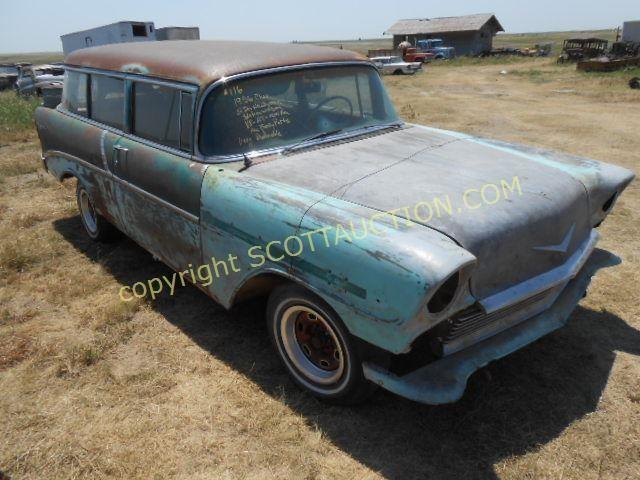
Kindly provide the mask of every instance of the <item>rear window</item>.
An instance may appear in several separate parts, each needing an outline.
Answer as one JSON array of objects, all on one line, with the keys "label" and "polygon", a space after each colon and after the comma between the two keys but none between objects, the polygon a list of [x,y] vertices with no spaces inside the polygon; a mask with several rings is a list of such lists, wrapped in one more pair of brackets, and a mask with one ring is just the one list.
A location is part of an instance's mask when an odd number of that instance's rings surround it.
[{"label": "rear window", "polygon": [[123,129],[124,119],[124,81],[121,79],[99,75],[91,75],[91,118],[99,122],[119,129]]},{"label": "rear window", "polygon": [[88,74],[71,71],[67,71],[64,82],[63,93],[63,105],[66,110],[73,113],[84,116],[88,115],[87,95],[88,89]]}]

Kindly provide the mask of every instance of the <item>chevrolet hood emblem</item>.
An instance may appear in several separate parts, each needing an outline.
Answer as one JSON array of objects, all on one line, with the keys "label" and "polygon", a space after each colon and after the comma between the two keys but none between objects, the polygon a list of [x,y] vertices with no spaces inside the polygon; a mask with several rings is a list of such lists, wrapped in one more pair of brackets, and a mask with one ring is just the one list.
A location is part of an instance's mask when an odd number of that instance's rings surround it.
[{"label": "chevrolet hood emblem", "polygon": [[563,253],[566,253],[570,244],[575,228],[575,222],[569,230],[564,238],[560,244],[555,245],[541,246],[533,247],[534,250],[543,251]]}]

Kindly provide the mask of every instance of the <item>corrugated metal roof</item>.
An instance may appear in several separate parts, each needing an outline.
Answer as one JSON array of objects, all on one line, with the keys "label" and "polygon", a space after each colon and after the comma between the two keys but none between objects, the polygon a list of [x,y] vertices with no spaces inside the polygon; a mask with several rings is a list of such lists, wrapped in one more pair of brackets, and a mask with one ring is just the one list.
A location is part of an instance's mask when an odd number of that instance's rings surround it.
[{"label": "corrugated metal roof", "polygon": [[473,31],[480,30],[485,24],[493,19],[496,23],[499,31],[505,31],[493,14],[490,13],[486,14],[480,14],[452,17],[412,19],[404,19],[398,21],[384,33],[395,35],[428,34],[462,31]]}]

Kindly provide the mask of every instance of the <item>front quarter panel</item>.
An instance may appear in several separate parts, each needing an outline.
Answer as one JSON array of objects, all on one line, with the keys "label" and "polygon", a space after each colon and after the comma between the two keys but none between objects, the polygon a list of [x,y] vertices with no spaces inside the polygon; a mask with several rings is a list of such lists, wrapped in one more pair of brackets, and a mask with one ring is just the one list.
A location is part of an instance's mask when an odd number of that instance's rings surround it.
[{"label": "front quarter panel", "polygon": [[[414,223],[407,226],[404,219],[391,220],[388,214],[330,197],[313,206],[305,216],[297,235],[304,240],[301,254],[293,258],[293,274],[321,294],[335,310],[353,335],[392,353],[401,353],[409,350],[414,339],[447,316],[447,309],[436,316],[428,315],[425,306],[431,294],[454,272],[462,270],[460,294],[451,304],[451,308],[460,308],[465,301],[472,301],[466,290],[466,281],[476,261],[474,256],[447,237],[431,229]],[[310,237],[314,240],[311,248]]]},{"label": "front quarter panel", "polygon": [[[202,265],[213,265],[215,261],[225,261],[226,266],[218,262],[218,272],[210,286],[203,285],[211,296],[228,309],[233,303],[236,293],[247,280],[262,273],[276,273],[286,277],[290,277],[290,259],[282,255],[282,249],[278,243],[272,243],[269,250],[274,261],[267,256],[267,246],[272,242],[281,242],[296,232],[301,219],[308,208],[321,199],[323,195],[272,182],[257,180],[251,177],[250,170],[244,173],[212,165],[206,172],[202,186],[201,213]],[[236,257],[231,266],[229,255]]]}]

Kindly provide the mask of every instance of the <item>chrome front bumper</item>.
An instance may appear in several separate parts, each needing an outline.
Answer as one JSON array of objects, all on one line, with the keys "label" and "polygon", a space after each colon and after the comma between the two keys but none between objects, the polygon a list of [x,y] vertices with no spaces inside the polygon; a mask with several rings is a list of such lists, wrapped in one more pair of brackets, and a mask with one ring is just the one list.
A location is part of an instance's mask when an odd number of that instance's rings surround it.
[{"label": "chrome front bumper", "polygon": [[479,300],[474,307],[451,318],[448,322],[450,328],[441,345],[443,355],[448,355],[460,351],[516,325],[546,310],[553,305],[566,286],[580,271],[592,253],[599,238],[598,232],[594,228],[588,236],[565,263],[551,270],[520,283],[489,297]]},{"label": "chrome front bumper", "polygon": [[[476,344],[438,360],[402,376],[398,376],[374,364],[366,362],[363,365],[364,374],[367,379],[400,396],[425,404],[442,404],[454,402],[461,398],[465,390],[468,379],[476,370],[529,344],[549,333],[565,325],[571,313],[584,295],[592,277],[600,269],[619,264],[621,260],[616,256],[603,250],[596,250],[590,255],[584,255],[586,249],[582,252],[585,257],[564,271],[569,277],[565,286],[550,307],[540,313]],[[558,274],[558,280],[565,276]],[[556,286],[561,285],[563,281],[559,281]]]}]

